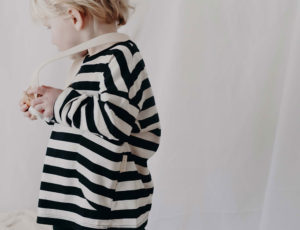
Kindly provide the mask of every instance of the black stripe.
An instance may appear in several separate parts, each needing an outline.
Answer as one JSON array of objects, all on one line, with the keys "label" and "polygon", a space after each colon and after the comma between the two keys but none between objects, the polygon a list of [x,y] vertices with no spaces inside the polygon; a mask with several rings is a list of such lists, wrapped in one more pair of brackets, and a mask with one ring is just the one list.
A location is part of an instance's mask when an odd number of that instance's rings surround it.
[{"label": "black stripe", "polygon": [[[76,134],[66,133],[62,132],[58,132],[52,131],[50,138],[54,140],[57,140],[79,144],[84,147],[105,158],[115,162],[119,162],[122,158],[122,154],[114,152],[90,140],[80,135]],[[122,143],[118,144],[121,145]]]},{"label": "black stripe", "polygon": [[41,190],[55,192],[63,194],[74,195],[84,198],[84,196],[80,188],[75,187],[71,186],[67,186],[50,183],[42,181],[40,187]]},{"label": "black stripe", "polygon": [[156,151],[157,150],[159,145],[156,143],[140,138],[134,136],[130,136],[128,139],[128,143],[134,146],[138,147],[152,151]]},{"label": "black stripe", "polygon": [[71,92],[65,97],[64,101],[61,106],[59,111],[59,115],[61,118],[62,114],[62,111],[65,105],[71,100],[75,98],[80,96],[82,94],[80,94],[76,91],[75,90],[71,90]]},{"label": "black stripe", "polygon": [[150,96],[152,97],[146,99],[143,104],[142,107],[141,111],[145,110],[153,106],[155,106],[155,101],[154,96]]},{"label": "black stripe", "polygon": [[109,102],[107,102],[108,107],[121,119],[125,122],[129,124],[129,125],[133,127],[133,125],[135,122],[136,118],[129,113],[129,112],[122,108],[116,105]]},{"label": "black stripe", "polygon": [[70,118],[68,116],[69,112],[71,108],[71,105],[70,105],[68,110],[66,114],[66,121],[71,128],[72,126],[72,122]]},{"label": "black stripe", "polygon": [[90,81],[82,81],[78,82],[74,82],[68,86],[76,90],[90,90],[99,91],[100,89],[100,85],[99,87],[100,82]]},{"label": "black stripe", "polygon": [[151,204],[147,204],[147,205],[137,208],[138,209],[118,210],[112,211],[111,215],[111,219],[120,219],[120,217],[125,218],[137,218],[141,215],[151,210]]},{"label": "black stripe", "polygon": [[139,120],[140,125],[142,129],[143,129],[151,125],[159,122],[159,117],[157,112],[156,114],[155,114],[152,116],[142,120]]},{"label": "black stripe", "polygon": [[95,124],[94,111],[94,99],[93,97],[89,97],[89,99],[85,108],[86,117],[86,121],[88,129],[90,132],[97,133],[101,134],[98,130]]},{"label": "black stripe", "polygon": [[[63,194],[74,195],[78,196],[86,200],[87,200],[88,203],[97,210],[104,210],[104,211],[108,209],[107,207],[99,205],[86,199],[83,194],[81,189],[76,187],[69,186],[65,186],[51,183],[45,182],[42,181],[41,184],[40,189],[46,191],[54,192]],[[38,207],[43,207],[40,202],[41,199],[39,199]]]},{"label": "black stripe", "polygon": [[118,181],[121,182],[131,181],[138,180],[142,180],[143,183],[147,183],[151,181],[152,179],[151,174],[145,175],[140,174],[136,171],[128,171],[120,173],[119,173],[118,177]]},{"label": "black stripe", "polygon": [[128,161],[133,161],[137,164],[144,167],[147,167],[147,163],[148,159],[147,158],[143,158],[135,155],[133,154],[129,154],[128,157]]},{"label": "black stripe", "polygon": [[147,227],[148,220],[148,218],[142,225],[137,228],[123,228],[122,226],[122,229],[118,228],[108,228],[108,230],[145,230],[146,225]]},{"label": "black stripe", "polygon": [[129,40],[129,41],[122,43],[122,45],[126,46],[130,51],[133,56],[136,52],[139,52],[139,50],[135,43],[133,41]]},{"label": "black stripe", "polygon": [[79,78],[80,78],[80,75],[78,74],[85,73],[90,73],[101,72],[105,72],[106,68],[106,65],[108,64],[103,63],[100,63],[96,64],[88,64],[82,65],[76,77]]},{"label": "black stripe", "polygon": [[98,103],[103,117],[106,125],[110,133],[119,140],[126,142],[128,137],[128,136],[121,131],[113,124],[108,115],[107,112],[104,107],[105,105],[105,103],[100,100],[100,96],[99,94],[99,99]]},{"label": "black stripe", "polygon": [[[120,97],[124,97],[122,98],[129,100],[129,97],[128,92],[120,91],[114,91],[110,89],[104,91],[102,91],[102,94],[106,93],[115,95]],[[137,105],[136,107],[138,108]]]},{"label": "black stripe", "polygon": [[[74,222],[67,220],[55,218],[47,217],[36,216],[36,222],[40,224],[53,225],[54,228],[55,226],[55,230],[56,230],[56,227],[58,227],[58,229],[65,230],[69,229],[76,230],[99,230],[99,228],[92,228],[84,226],[79,225]],[[106,228],[109,230],[144,230],[148,223],[148,219],[146,219],[146,221],[140,226],[136,228],[130,228],[122,227],[121,229],[119,228]]]},{"label": "black stripe", "polygon": [[148,131],[150,132],[154,134],[155,134],[155,135],[160,137],[161,135],[161,129],[156,129]]},{"label": "black stripe", "polygon": [[[121,75],[127,87],[127,89],[129,89],[130,83],[129,84],[131,76],[130,72],[128,68],[128,64],[126,60],[125,56],[121,50],[112,50],[107,52],[113,54],[116,59],[119,66],[120,72],[121,70]],[[112,75],[110,68],[108,68],[107,71],[107,75],[110,76]],[[109,88],[111,87],[106,87]]]},{"label": "black stripe", "polygon": [[133,126],[132,133],[139,133],[140,131],[140,129],[136,123],[134,123]]},{"label": "black stripe", "polygon": [[112,171],[107,168],[102,166],[99,163],[101,162],[96,163],[92,162],[86,158],[85,159],[84,155],[76,152],[67,151],[50,148],[47,148],[47,150],[46,155],[57,158],[59,158],[67,160],[71,160],[76,161],[82,165],[90,171],[94,173],[105,177],[111,180],[117,180],[117,177],[119,172],[117,171]]},{"label": "black stripe", "polygon": [[65,230],[70,228],[73,230],[99,230],[99,228],[91,228],[84,226],[79,225],[74,222],[66,220],[55,218],[45,217],[37,216],[36,221],[37,223],[49,225],[58,226]]},{"label": "black stripe", "polygon": [[142,98],[143,92],[147,89],[151,87],[151,86],[150,82],[148,78],[144,79],[141,85],[141,87],[136,94],[132,99],[133,104],[139,104],[139,103]]},{"label": "black stripe", "polygon": [[111,49],[115,47],[115,46],[122,45],[123,45],[129,42],[131,40],[129,40],[122,42],[118,42],[99,52],[95,54],[90,56],[88,55],[87,54],[83,61],[83,63],[85,63],[89,61],[91,61],[101,56],[110,55],[107,52]]},{"label": "black stripe", "polygon": [[79,214],[81,216],[92,219],[101,219],[106,220],[110,219],[110,209],[106,207],[98,205],[99,210],[92,210],[83,208],[75,204],[70,203],[60,202],[42,199],[39,199],[39,200],[38,204],[40,208],[45,208],[68,211]]},{"label": "black stripe", "polygon": [[115,199],[118,200],[136,200],[140,198],[148,197],[151,194],[153,194],[154,188],[145,188],[147,189],[142,189],[130,191],[120,191],[116,192],[116,196]]},{"label": "black stripe", "polygon": [[118,90],[115,84],[109,67],[107,63],[106,67],[106,71],[104,73],[104,80],[105,86],[107,90],[103,92],[107,92],[106,91],[111,93],[112,92],[117,92]]},{"label": "black stripe", "polygon": [[54,125],[55,122],[52,120],[54,119],[50,120],[49,122],[45,120],[45,122],[49,125]]},{"label": "black stripe", "polygon": [[[107,188],[99,184],[96,184],[88,180],[87,178],[77,171],[72,169],[67,169],[49,165],[45,164],[43,167],[43,173],[47,173],[55,175],[57,175],[69,178],[76,178],[87,188],[94,193],[100,195],[116,200],[124,200],[137,199],[148,196],[153,193],[153,188],[147,188],[134,190],[122,191],[117,191],[116,192],[114,188]],[[119,175],[121,175],[125,178],[124,174],[127,172],[119,173]],[[151,177],[149,173],[148,177],[151,181]],[[124,181],[129,181],[132,179],[126,178],[128,179]],[[129,172],[126,173],[130,176]],[[144,176],[145,179],[148,176]],[[149,181],[145,182],[144,181],[142,182],[146,183]],[[120,178],[119,181],[121,181]]]},{"label": "black stripe", "polygon": [[[68,151],[55,149],[48,147],[46,153],[47,156],[49,156],[62,159],[78,161],[79,163],[91,171],[99,175],[104,176],[109,179],[113,180],[117,180],[120,182],[128,181],[132,181],[141,179],[143,183],[147,183],[151,181],[152,179],[151,174],[145,175],[140,174],[136,171],[130,171],[119,173],[119,171],[112,171],[98,164],[92,162],[79,153]],[[131,155],[128,155],[128,162],[133,162]],[[120,159],[119,163],[122,160]]]},{"label": "black stripe", "polygon": [[143,60],[144,59],[140,60],[133,70],[131,74],[131,76],[129,84],[129,90],[130,88],[138,78],[140,74],[144,69],[145,68],[145,64]]},{"label": "black stripe", "polygon": [[80,122],[81,124],[81,110],[82,106],[84,106],[86,104],[87,98],[82,101],[81,102],[75,112],[73,116],[73,123],[74,127],[78,128],[79,129],[81,125]]},{"label": "black stripe", "polygon": [[86,177],[76,170],[72,169],[67,169],[49,165],[45,164],[43,168],[43,172],[70,178],[76,178],[86,187],[91,191],[96,194],[97,194],[113,199],[113,194],[115,190],[112,188],[107,188],[99,184],[96,184],[88,180]]},{"label": "black stripe", "polygon": [[73,123],[76,128],[80,128],[81,126],[81,110],[83,106],[88,104],[90,100],[90,97],[87,97],[83,100],[82,100],[78,107],[77,107],[75,112],[73,116]]}]

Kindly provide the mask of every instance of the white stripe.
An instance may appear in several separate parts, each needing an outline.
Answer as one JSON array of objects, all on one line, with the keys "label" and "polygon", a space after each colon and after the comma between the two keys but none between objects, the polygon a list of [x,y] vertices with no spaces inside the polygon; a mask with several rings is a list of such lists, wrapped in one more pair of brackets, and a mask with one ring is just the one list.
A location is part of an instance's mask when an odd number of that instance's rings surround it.
[{"label": "white stripe", "polygon": [[120,163],[112,161],[106,158],[95,152],[90,150],[79,144],[70,142],[66,142],[52,139],[49,142],[48,147],[50,147],[54,149],[64,150],[65,151],[69,151],[77,153],[81,155],[90,161],[96,164],[102,163],[99,165],[104,166],[105,164],[105,168],[106,168],[112,171],[118,171],[119,167],[120,167]]},{"label": "white stripe", "polygon": [[113,94],[105,93],[103,93],[100,95],[101,101],[105,102],[108,101],[117,106],[125,110],[129,113],[134,117],[136,117],[139,112],[139,109],[132,105],[132,103],[131,105],[127,99]]},{"label": "white stripe", "polygon": [[93,90],[79,89],[76,89],[77,92],[81,94],[88,96],[86,97],[90,97],[97,96],[99,93],[100,92]]},{"label": "white stripe", "polygon": [[[147,204],[151,203],[152,197],[153,194],[149,194],[149,196],[136,199],[135,199],[133,203],[132,200],[124,200],[112,201],[116,204],[112,204],[114,208],[113,209],[113,210],[117,210],[136,209]],[[84,187],[81,185],[79,180],[75,178],[69,178],[57,175],[45,173],[43,173],[41,181],[55,184],[65,186],[70,186],[78,188]],[[126,189],[133,190],[134,190],[131,180],[127,182],[121,182],[117,183],[116,190],[117,191],[129,191]],[[60,201],[64,202],[61,200],[65,195],[69,196],[78,197],[78,196],[63,194],[50,192],[52,196],[44,196],[46,200]],[[83,201],[79,201],[80,205],[79,206],[85,207],[89,209],[93,209],[85,199],[83,200],[80,196],[77,200],[81,199]],[[93,202],[100,205],[102,204],[97,200]],[[71,197],[67,197],[64,199],[72,200]],[[86,197],[87,199],[92,200],[90,197]],[[98,193],[97,195],[92,195],[99,197]],[[142,183],[139,187],[143,186]],[[147,188],[146,185],[145,188]],[[148,187],[151,188],[153,187]],[[45,190],[40,190],[43,191]]]},{"label": "white stripe", "polygon": [[[112,171],[118,171],[118,170],[120,166],[120,162],[115,162],[103,157],[97,153],[94,152],[90,150],[79,144],[70,142],[51,139],[50,139],[48,143],[48,147],[55,149],[63,150],[65,151],[76,152],[84,157],[94,163],[101,162],[101,165],[108,169]],[[126,171],[137,171],[141,174],[144,175],[148,175],[150,170],[146,167],[142,167],[144,166],[137,165],[132,161],[128,161],[126,167]]]},{"label": "white stripe", "polygon": [[122,91],[127,92],[127,87],[121,74],[120,66],[119,65],[116,58],[113,58],[109,64],[109,67],[113,81],[118,90],[118,91]]},{"label": "white stripe", "polygon": [[142,148],[136,146],[130,145],[131,146],[132,154],[140,157],[146,159],[150,159],[148,158],[152,157],[155,152],[151,150],[149,150]]},{"label": "white stripe", "polygon": [[125,219],[113,219],[112,222],[112,227],[118,228],[116,227],[122,227],[135,228],[139,226],[143,223],[145,222],[149,215],[149,211],[147,211],[147,212],[139,216],[138,218],[134,219],[129,219],[123,218]]},{"label": "white stripe", "polygon": [[101,78],[100,76],[100,84],[99,82],[100,86],[100,90],[99,93],[101,94],[103,92],[107,90],[105,83],[105,79],[103,75]]},{"label": "white stripe", "polygon": [[87,60],[84,64],[83,62],[83,65],[88,65],[86,64],[90,65],[103,63],[104,64],[108,63],[111,59],[112,54],[107,54],[109,55],[102,55],[92,60],[88,61]]},{"label": "white stripe", "polygon": [[57,132],[64,132],[72,134],[76,134],[81,135],[87,139],[107,149],[116,153],[117,154],[130,151],[130,149],[128,145],[128,143],[123,143],[125,144],[119,146],[112,143],[98,136],[97,136],[90,132],[85,130],[76,129],[68,126],[64,126],[57,124],[55,124],[53,130]]},{"label": "white stripe", "polygon": [[116,191],[125,191],[134,190],[143,189],[144,187],[144,186],[141,180],[139,179],[140,180],[126,181],[118,182],[117,184]]},{"label": "white stripe", "polygon": [[71,108],[67,115],[70,120],[72,121],[72,126],[73,124],[73,117],[76,111],[79,109],[80,103],[88,97],[88,96],[84,94],[80,96],[75,100],[74,100],[70,106],[71,106]]},{"label": "white stripe", "polygon": [[153,194],[148,195],[150,196],[139,198],[140,199],[130,200],[120,200],[114,201],[113,208],[112,210],[125,210],[136,209],[140,207],[142,207],[148,204],[151,204],[152,200],[152,198]]},{"label": "white stripe", "polygon": [[135,228],[139,226],[147,220],[149,215],[149,211],[141,215],[136,219],[131,219],[133,218],[127,219],[126,218],[120,219],[106,220],[100,219],[102,220],[93,219],[84,217],[76,213],[71,212],[57,209],[46,209],[38,207],[38,215],[39,217],[54,218],[59,219],[66,220],[77,223],[79,225],[94,228],[107,229],[105,228],[110,227],[110,223],[111,223],[111,227]]},{"label": "white stripe", "polygon": [[[65,99],[71,92],[73,89],[69,87],[66,89],[58,96],[59,100],[59,107],[56,107],[58,111],[57,110],[58,117],[59,115],[59,110],[60,110]],[[68,124],[66,120],[67,117],[67,113],[71,103],[78,98],[76,97],[67,102],[64,106],[62,110],[61,117],[61,122],[67,124]],[[80,95],[83,96],[85,95]]]},{"label": "white stripe", "polygon": [[157,109],[156,106],[152,106],[147,109],[140,112],[137,118],[138,120],[142,120],[152,116],[156,114],[157,113]]},{"label": "white stripe", "polygon": [[148,100],[147,99],[152,97],[153,95],[151,87],[148,88],[143,91],[143,92],[140,102],[138,104],[139,107],[142,108],[144,101]]},{"label": "white stripe", "polygon": [[97,104],[94,107],[94,109],[93,114],[94,112],[95,125],[99,133],[100,133],[110,139],[114,140],[118,140],[118,138],[114,137],[110,132],[105,121],[101,111],[100,107],[97,102]]},{"label": "white stripe", "polygon": [[133,169],[131,170],[126,170],[129,171],[137,171],[142,175],[146,176],[150,174],[148,173],[150,173],[148,168],[134,163],[135,162],[129,161],[127,165],[128,169]]},{"label": "white stripe", "polygon": [[80,73],[75,76],[73,81],[72,82],[72,83],[84,81],[99,82],[101,77],[103,77],[103,73],[101,72],[92,72],[88,73]]},{"label": "white stripe", "polygon": [[[64,185],[69,186],[71,185],[80,189],[81,189],[85,198],[95,203],[109,208],[111,207],[112,199],[99,194],[95,193],[90,190],[77,179],[79,178],[75,178],[61,177],[56,181],[55,179],[57,179],[58,176],[53,174],[45,173],[43,173],[42,180],[43,181],[60,185]],[[53,176],[57,176],[55,178]]]},{"label": "white stripe", "polygon": [[138,92],[141,88],[142,82],[146,79],[147,75],[146,69],[143,69],[139,74],[139,75],[135,81],[134,83],[129,90],[129,98],[131,98],[135,97]]},{"label": "white stripe", "polygon": [[42,217],[59,219],[66,220],[73,222],[79,225],[94,228],[106,229],[111,221],[109,220],[100,220],[84,217],[76,213],[68,211],[56,209],[52,209],[46,208],[48,209],[38,207],[38,212],[37,216]]},{"label": "white stripe", "polygon": [[159,142],[159,136],[156,135],[150,132],[145,132],[141,133],[133,133],[130,135],[147,141],[148,141],[152,142],[156,144],[160,143]]},{"label": "white stripe", "polygon": [[132,72],[138,63],[143,59],[140,53],[141,52],[137,52],[133,55],[132,62],[132,69],[130,69],[130,72]]},{"label": "white stripe", "polygon": [[81,116],[80,119],[80,130],[84,131],[88,131],[87,123],[86,112],[85,114],[87,104],[86,104],[83,106],[82,107],[80,111]]},{"label": "white stripe", "polygon": [[122,132],[126,135],[129,136],[131,132],[132,128],[129,124],[121,119],[111,110],[107,104],[105,104],[104,107],[110,120],[115,127],[116,127]]},{"label": "white stripe", "polygon": [[131,73],[136,65],[141,59],[141,56],[139,52],[136,52],[133,57],[131,52],[126,46],[122,45],[119,45],[115,47],[111,50],[118,50],[122,52],[125,57],[130,74]]},{"label": "white stripe", "polygon": [[[104,176],[95,173],[91,171],[76,161],[62,159],[60,158],[50,157],[46,157],[45,159],[45,163],[52,166],[60,167],[66,169],[75,170],[88,180],[96,185],[100,185],[105,187],[109,189],[115,189],[114,185],[115,186],[117,181],[116,180],[112,180]],[[102,166],[99,164],[98,164],[98,165]]]},{"label": "white stripe", "polygon": [[[86,199],[83,198],[76,195],[66,194],[62,194],[57,192],[53,192],[42,190],[40,190],[39,195],[39,199],[43,199],[47,200],[60,202],[65,203],[69,203],[74,204],[82,208],[95,211],[96,209],[91,206]],[[48,182],[52,183],[54,182],[50,181]]]},{"label": "white stripe", "polygon": [[61,118],[59,114],[59,111],[65,98],[65,97],[69,92],[70,88],[66,88],[65,90],[61,92],[57,98],[54,105],[54,111],[55,117],[58,123],[61,123]]}]

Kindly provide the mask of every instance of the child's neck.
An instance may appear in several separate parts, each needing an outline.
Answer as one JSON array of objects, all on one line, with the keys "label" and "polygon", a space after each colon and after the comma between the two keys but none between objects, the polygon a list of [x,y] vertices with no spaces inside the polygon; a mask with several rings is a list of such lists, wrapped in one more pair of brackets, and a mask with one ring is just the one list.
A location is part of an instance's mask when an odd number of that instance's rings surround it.
[{"label": "child's neck", "polygon": [[[94,23],[94,24],[88,27],[85,34],[84,39],[86,41],[98,36],[108,33],[117,32],[117,28],[116,24],[106,24]],[[89,48],[88,51],[89,56],[94,55],[107,47],[102,46],[92,47],[94,48]]]}]

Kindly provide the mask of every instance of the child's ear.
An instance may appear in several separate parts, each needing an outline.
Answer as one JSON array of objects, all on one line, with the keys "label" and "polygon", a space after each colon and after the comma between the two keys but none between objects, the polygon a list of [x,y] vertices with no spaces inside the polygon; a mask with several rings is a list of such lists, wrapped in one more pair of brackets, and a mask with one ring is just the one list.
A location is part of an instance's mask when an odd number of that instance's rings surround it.
[{"label": "child's ear", "polygon": [[76,9],[72,8],[69,8],[71,9],[68,9],[68,14],[70,15],[72,22],[72,23],[77,31],[80,31],[84,26],[84,20],[85,20],[84,16],[81,12]]}]

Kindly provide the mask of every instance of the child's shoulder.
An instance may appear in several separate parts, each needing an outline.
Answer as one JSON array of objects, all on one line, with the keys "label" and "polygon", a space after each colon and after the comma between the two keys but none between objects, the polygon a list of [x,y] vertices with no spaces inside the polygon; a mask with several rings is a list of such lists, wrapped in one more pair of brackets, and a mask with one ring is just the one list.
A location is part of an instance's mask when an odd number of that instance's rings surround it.
[{"label": "child's shoulder", "polygon": [[129,65],[128,61],[132,60],[133,56],[139,55],[139,50],[136,44],[136,43],[131,40],[126,40],[128,41],[119,42],[115,43],[112,45],[92,55],[87,54],[84,58],[82,64],[92,62],[94,63],[98,61],[99,63],[104,62],[106,62],[106,60],[112,60],[113,58],[122,59],[126,59],[126,60]]}]

